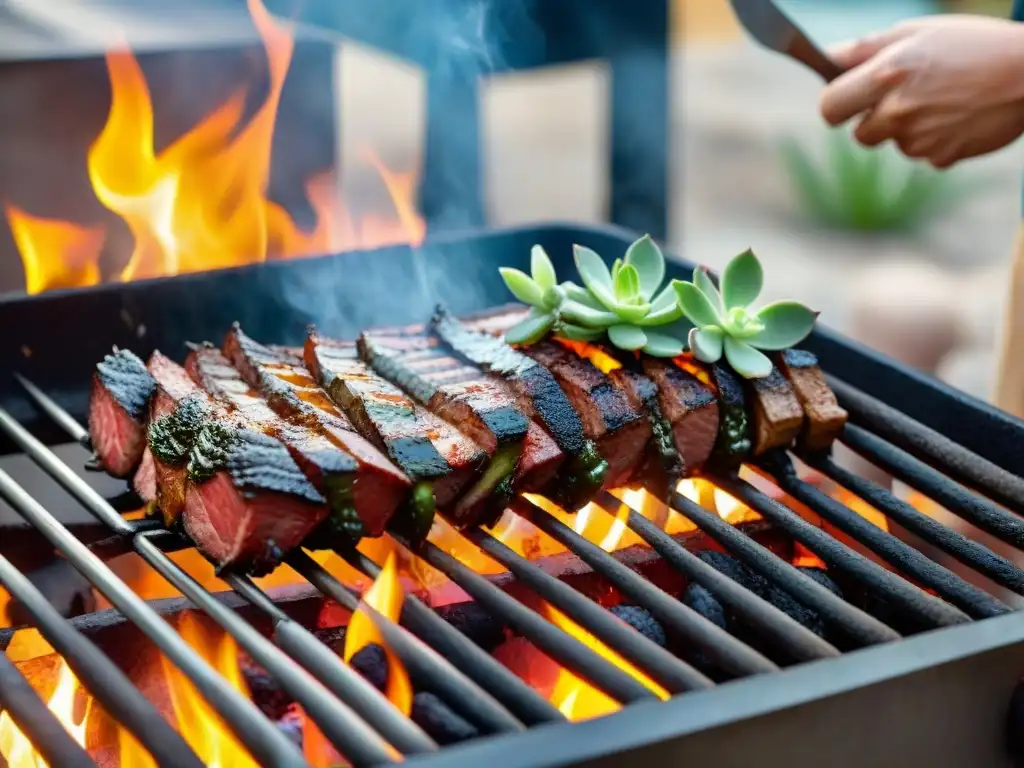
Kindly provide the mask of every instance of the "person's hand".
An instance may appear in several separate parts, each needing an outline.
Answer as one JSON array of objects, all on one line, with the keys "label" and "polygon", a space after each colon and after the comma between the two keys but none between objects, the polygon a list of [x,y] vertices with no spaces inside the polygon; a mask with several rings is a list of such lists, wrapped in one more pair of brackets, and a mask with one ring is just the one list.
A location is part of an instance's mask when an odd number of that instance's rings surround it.
[{"label": "person's hand", "polygon": [[862,115],[854,134],[861,143],[871,147],[892,138],[907,156],[926,159],[938,168],[945,168],[960,160],[1001,149],[1024,133],[1024,23],[962,15],[948,15],[916,19],[829,51],[839,65],[849,70],[826,87],[819,102],[822,115],[833,126]]}]

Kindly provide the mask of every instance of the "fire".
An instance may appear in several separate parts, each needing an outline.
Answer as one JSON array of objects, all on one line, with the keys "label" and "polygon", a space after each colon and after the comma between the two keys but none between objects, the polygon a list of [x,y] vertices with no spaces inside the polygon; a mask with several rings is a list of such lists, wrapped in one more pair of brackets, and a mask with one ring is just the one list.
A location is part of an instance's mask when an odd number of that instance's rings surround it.
[{"label": "fire", "polygon": [[[620,710],[621,704],[565,669],[561,669],[550,699],[568,719],[575,721],[599,717]],[[663,700],[669,699],[669,693],[596,638],[591,635],[562,613],[549,604],[544,604],[543,611],[548,620],[608,661],[629,674]]]},{"label": "fire", "polygon": [[[107,122],[87,152],[86,162],[90,183],[99,202],[125,222],[135,241],[130,258],[109,279],[126,281],[237,266],[274,258],[288,258],[360,247],[364,248],[399,242],[420,243],[426,230],[413,205],[416,174],[391,172],[371,151],[363,152],[393,200],[397,222],[371,217],[356,221],[339,201],[332,173],[317,174],[307,182],[306,192],[318,221],[312,232],[302,231],[285,210],[266,197],[270,177],[272,140],[282,91],[294,51],[293,29],[271,17],[259,0],[248,0],[248,6],[267,55],[269,87],[266,97],[250,119],[242,124],[248,93],[243,87],[168,147],[157,153],[154,143],[154,109],[148,85],[137,59],[128,49],[109,51],[106,59],[112,94]],[[95,285],[102,281],[99,260],[106,233],[102,228],[31,216],[8,204],[6,211],[24,266],[28,294],[56,288]]]},{"label": "fire", "polygon": [[[69,733],[81,746],[85,747],[86,727],[92,698],[87,698],[81,717],[76,717],[76,701],[78,697],[79,684],[69,665],[61,658],[55,687],[47,703],[48,708]],[[47,763],[36,751],[27,737],[21,732],[5,710],[0,716],[0,752],[9,768],[47,768]]]},{"label": "fire", "polygon": [[[166,682],[179,731],[202,762],[210,768],[257,768],[257,764],[224,724],[218,715],[184,675],[165,658],[161,657]],[[189,611],[180,616],[177,629],[186,643],[196,651],[237,691],[248,699],[249,692],[238,662],[238,648],[231,636],[216,627],[206,625]],[[156,763],[131,735],[123,727],[119,732],[120,760],[119,765],[134,768],[155,768]]]},{"label": "fire", "polygon": [[597,368],[604,373],[609,373],[622,367],[621,363],[598,346],[585,342],[555,337],[555,341],[572,350],[578,355],[587,359]]},{"label": "fire", "polygon": [[375,643],[382,646],[386,654],[388,669],[385,695],[404,715],[411,713],[413,689],[404,665],[385,641],[373,615],[364,609],[364,605],[368,605],[382,616],[397,623],[401,613],[404,594],[399,581],[395,555],[390,552],[380,573],[370,588],[364,593],[359,607],[353,614],[347,628],[344,649],[344,658],[347,663],[360,649]]}]

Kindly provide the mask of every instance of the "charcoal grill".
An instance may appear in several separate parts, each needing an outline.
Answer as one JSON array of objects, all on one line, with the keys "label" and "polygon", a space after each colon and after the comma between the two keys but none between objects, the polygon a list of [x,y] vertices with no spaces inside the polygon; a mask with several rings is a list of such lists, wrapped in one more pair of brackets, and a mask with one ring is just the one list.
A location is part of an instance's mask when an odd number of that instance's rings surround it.
[{"label": "charcoal grill", "polygon": [[[706,563],[634,509],[626,523],[674,573],[701,585],[754,629],[759,645],[722,631],[666,592],[619,553],[609,554],[524,498],[512,509],[566,547],[584,568],[683,638],[721,673],[714,679],[614,619],[598,602],[479,530],[470,539],[509,570],[510,578],[557,608],[674,695],[665,701],[486,578],[430,543],[415,554],[449,577],[492,616],[624,706],[617,715],[570,725],[557,709],[414,596],[406,596],[400,624],[380,620],[386,640],[402,658],[417,684],[435,693],[484,735],[444,750],[411,720],[405,718],[285,609],[244,575],[222,574],[235,594],[213,596],[166,556],[189,543],[147,521],[129,521],[48,447],[82,438],[91,368],[115,343],[145,356],[154,349],[180,354],[187,340],[217,339],[234,319],[265,343],[295,344],[311,321],[333,336],[352,337],[367,325],[420,322],[440,300],[457,313],[478,310],[506,300],[497,265],[526,266],[531,244],[542,243],[565,275],[574,241],[606,254],[621,253],[633,238],[621,229],[550,226],[437,237],[417,249],[399,247],[12,299],[0,303],[0,360],[11,375],[0,377],[0,453],[23,453],[110,531],[106,538],[86,545],[8,473],[0,471],[0,496],[59,552],[190,679],[259,761],[268,765],[304,765],[300,751],[250,702],[238,694],[180,639],[168,623],[109,570],[102,560],[133,549],[267,670],[354,765],[374,765],[406,758],[413,764],[438,767],[616,765],[626,762],[789,765],[797,758],[835,765],[1011,765],[1011,745],[1020,750],[1020,694],[1013,694],[1024,673],[1024,614],[865,519],[802,478],[786,455],[770,456],[757,467],[788,494],[859,546],[851,547],[738,476],[714,477],[716,483],[760,514],[770,529],[810,550],[855,592],[887,603],[884,621],[808,578],[743,528],[733,526],[678,493],[667,501],[707,537],[819,615],[829,629],[828,642]],[[1024,549],[1024,423],[822,329],[809,340],[851,418],[842,443],[1018,552]],[[90,616],[65,620],[7,559],[0,557],[0,580],[100,704],[167,766],[198,766],[195,754],[98,647]],[[1012,595],[1024,595],[1024,572],[1008,558],[936,522],[881,487],[856,476],[827,457],[801,457],[898,524]],[[14,666],[0,658],[0,700],[53,766],[91,765],[90,758],[63,731]],[[287,560],[321,594],[352,610],[359,597],[301,552]],[[379,570],[367,557],[348,551],[338,553],[370,577]],[[598,503],[613,510],[621,502],[606,494]],[[690,269],[676,262],[669,275],[685,277]]]}]

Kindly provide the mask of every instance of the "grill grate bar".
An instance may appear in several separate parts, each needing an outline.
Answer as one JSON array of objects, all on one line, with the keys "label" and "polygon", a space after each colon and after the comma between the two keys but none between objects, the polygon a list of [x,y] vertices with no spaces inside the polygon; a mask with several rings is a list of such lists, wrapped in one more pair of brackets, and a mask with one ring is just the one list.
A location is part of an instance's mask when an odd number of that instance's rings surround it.
[{"label": "grill grate bar", "polygon": [[[0,652],[0,710],[6,710],[16,725],[29,739],[35,748],[45,759],[48,765],[63,768],[95,768],[96,764],[90,758],[84,749],[73,739],[6,655]],[[7,763],[0,754],[0,764],[6,768]]]},{"label": "grill grate bar", "polygon": [[778,671],[777,665],[755,650],[715,625],[626,566],[598,546],[590,542],[544,510],[522,499],[513,505],[514,510],[542,531],[561,543],[638,604],[649,611],[666,626],[701,650],[721,670],[734,676],[743,676]]},{"label": "grill grate bar", "polygon": [[598,604],[560,580],[531,563],[485,531],[465,531],[466,536],[490,556],[507,568],[518,581],[531,589],[597,638],[616,650],[616,652],[673,694],[713,687],[713,682],[701,673],[617,618]]},{"label": "grill grate bar", "polygon": [[932,499],[956,515],[1018,549],[1024,551],[1024,518],[1002,509],[987,500],[968,490],[904,451],[857,426],[848,424],[840,438],[843,443],[860,455]]},{"label": "grill grate bar", "polygon": [[[207,662],[185,643],[170,624],[162,618],[122,581],[95,555],[22,488],[5,472],[0,469],[0,494],[18,514],[44,535],[56,549],[106,597],[112,605],[137,626],[192,683],[223,719],[232,731],[257,759],[274,766],[306,766],[305,762],[295,745],[263,716],[253,703],[233,689]],[[76,475],[77,485],[86,485]],[[75,496],[75,488],[68,488],[71,493]]]},{"label": "grill grate bar", "polygon": [[248,577],[227,573],[220,577],[243,597],[270,617],[274,626],[274,640],[287,654],[312,674],[340,699],[348,705],[393,746],[406,755],[436,751],[438,746],[421,728],[397,709],[386,697],[314,635],[289,617],[260,589]]},{"label": "grill grate bar", "polygon": [[974,618],[986,618],[1008,613],[1011,609],[1002,602],[943,567],[912,547],[798,477],[791,460],[783,454],[764,457],[761,466],[770,473],[780,487],[821,517],[869,549],[894,567]]},{"label": "grill grate bar", "polygon": [[1002,586],[1020,595],[1024,595],[1024,572],[1010,561],[975,541],[931,518],[886,490],[838,465],[827,457],[802,459],[809,465],[842,485],[904,528]]},{"label": "grill grate bar", "polygon": [[361,721],[349,707],[336,698],[318,681],[231,609],[225,606],[147,539],[146,533],[135,537],[135,548],[148,564],[236,640],[255,661],[266,669],[319,727],[326,737],[350,760],[359,765],[374,765],[395,762],[396,756],[392,748],[374,731]]},{"label": "grill grate bar", "polygon": [[[490,612],[499,616],[512,628],[526,637],[546,654],[561,665],[620,703],[654,700],[658,698],[648,688],[542,617],[497,586],[430,542],[426,542],[417,552],[427,563],[443,573]],[[409,544],[398,537],[403,546]]]},{"label": "grill grate bar", "polygon": [[[424,687],[441,696],[450,705],[487,733],[507,733],[523,730],[523,725],[489,694],[456,669],[445,659],[406,630],[380,614],[364,603],[362,608],[371,612],[378,628],[389,646],[401,659],[412,677],[422,682]],[[359,594],[345,586],[307,555],[293,556],[288,561],[319,590],[348,610],[354,611],[362,604]]]},{"label": "grill grate bar", "polygon": [[715,482],[732,495],[746,504],[804,545],[832,567],[851,576],[916,620],[932,627],[949,626],[969,621],[968,617],[958,609],[926,593],[916,586],[838,541],[819,528],[809,523],[797,514],[760,491],[749,483],[734,476],[715,476]]},{"label": "grill grate bar", "polygon": [[844,381],[828,375],[828,382],[842,405],[851,415],[854,421],[918,458],[939,467],[951,478],[986,495],[1020,514],[1024,514],[1024,478],[1018,477],[896,409],[872,397]]},{"label": "grill grate bar", "polygon": [[[400,622],[408,629],[498,700],[523,723],[530,726],[553,722],[562,722],[566,719],[557,708],[476,644],[438,615],[414,595],[405,594]],[[348,563],[371,578],[376,578],[381,568],[369,558],[356,550],[341,553]],[[293,568],[302,572],[295,563],[290,561]]]},{"label": "grill grate bar", "polygon": [[[772,642],[775,648],[795,661],[809,661],[840,656],[840,652],[832,645],[771,604],[706,563],[634,509],[629,508],[626,525],[650,546],[671,566],[689,580],[702,586]],[[598,502],[606,509],[626,504],[605,491]]]},{"label": "grill grate bar", "polygon": [[107,712],[125,726],[156,760],[161,766],[180,766],[184,768],[202,768],[203,764],[180,735],[167,723],[120,669],[90,641],[73,628],[47,600],[45,596],[6,558],[0,554],[0,581],[28,612],[42,635],[65,660],[75,674]]},{"label": "grill grate bar", "polygon": [[796,599],[819,614],[825,622],[859,645],[864,646],[899,640],[900,635],[877,619],[843,600],[784,560],[735,528],[716,514],[705,509],[676,491],[671,507],[690,520],[704,532],[716,540],[728,551],[747,565],[779,586]]}]

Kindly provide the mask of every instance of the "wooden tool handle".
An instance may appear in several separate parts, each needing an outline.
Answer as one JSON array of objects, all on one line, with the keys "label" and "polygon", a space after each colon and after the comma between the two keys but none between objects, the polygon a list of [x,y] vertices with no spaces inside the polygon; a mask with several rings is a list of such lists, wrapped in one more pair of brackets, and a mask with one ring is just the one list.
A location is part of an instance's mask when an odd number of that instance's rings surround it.
[{"label": "wooden tool handle", "polygon": [[994,396],[996,406],[1024,420],[1024,224],[1018,234],[1009,276],[1010,289],[1001,332]]}]

